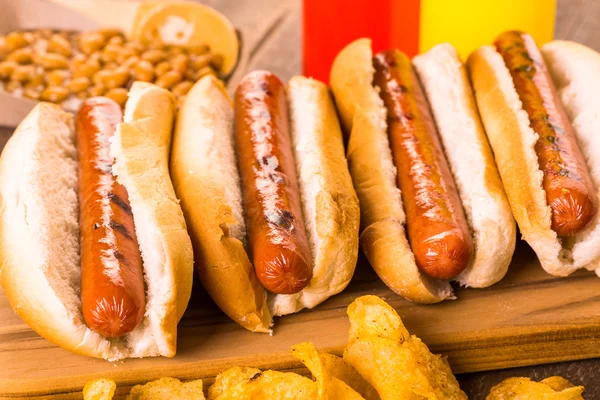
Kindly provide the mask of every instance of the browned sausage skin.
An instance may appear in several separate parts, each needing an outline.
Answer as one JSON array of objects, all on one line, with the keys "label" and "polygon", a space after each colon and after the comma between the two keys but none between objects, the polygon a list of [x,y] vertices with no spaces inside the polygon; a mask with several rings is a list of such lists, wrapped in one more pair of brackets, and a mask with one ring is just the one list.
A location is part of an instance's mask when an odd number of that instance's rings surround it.
[{"label": "browned sausage skin", "polygon": [[564,110],[557,97],[555,89],[539,50],[530,35],[516,31],[508,31],[499,36],[494,43],[510,72],[517,92],[525,110],[529,117],[531,127],[539,136],[535,146],[540,168],[543,173],[543,187],[546,193],[547,201],[552,211],[552,229],[560,236],[572,236],[583,230],[590,222],[596,213],[598,208],[596,192],[576,140],[572,127],[567,118]]},{"label": "browned sausage skin", "polygon": [[111,171],[113,161],[109,154],[110,139],[122,117],[120,106],[106,98],[96,97],[85,101],[76,118],[76,130],[78,146],[79,164],[80,229],[81,241],[81,295],[83,316],[89,327],[100,334],[109,337],[118,337],[132,331],[142,320],[145,309],[145,294],[141,256],[136,236],[132,214],[125,188],[117,182]]},{"label": "browned sausage skin", "polygon": [[254,71],[244,77],[237,89],[235,97],[235,127],[237,151],[242,181],[243,202],[248,228],[248,236],[254,265],[258,278],[265,288],[273,293],[284,294],[297,293],[308,284],[312,276],[312,260],[303,221],[294,160],[292,153],[284,88],[282,82],[274,75],[265,71]]},{"label": "browned sausage skin", "polygon": [[394,162],[397,169],[397,179],[406,213],[408,237],[418,267],[429,276],[440,279],[451,279],[460,274],[468,265],[473,253],[472,239],[454,181],[441,146],[429,108],[409,58],[404,54],[396,50],[378,53],[373,60],[375,69],[374,82],[380,88],[380,93],[388,112],[388,131]]}]

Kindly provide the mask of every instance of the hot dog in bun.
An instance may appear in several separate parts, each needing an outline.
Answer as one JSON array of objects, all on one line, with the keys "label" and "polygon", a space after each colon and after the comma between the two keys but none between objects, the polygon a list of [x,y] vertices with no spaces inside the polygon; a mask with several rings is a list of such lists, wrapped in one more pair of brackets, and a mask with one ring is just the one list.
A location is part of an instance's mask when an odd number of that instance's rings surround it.
[{"label": "hot dog in bun", "polygon": [[[594,145],[598,134],[594,96],[598,81],[593,70],[598,71],[598,56],[582,46],[555,43],[547,45],[544,57],[529,34],[511,30],[498,36],[493,46],[485,46],[475,51],[468,59],[468,66],[479,108],[513,212],[523,237],[535,251],[543,268],[552,275],[565,276],[580,268],[597,269],[600,256],[600,219],[598,211],[600,179],[600,164],[594,154]],[[556,80],[561,95],[559,99],[550,71]]]},{"label": "hot dog in bun", "polygon": [[169,177],[168,160],[175,106],[174,98],[168,91],[148,83],[137,82],[132,86],[123,117],[119,106],[110,99],[100,97],[86,100],[74,121],[72,115],[49,103],[39,103],[23,121],[7,144],[0,159],[0,196],[1,201],[0,250],[2,254],[0,281],[13,308],[37,333],[64,348],[83,355],[114,360],[130,357],[173,356],[176,350],[177,324],[185,309],[191,293],[193,261],[192,249],[185,222]]},{"label": "hot dog in bun", "polygon": [[467,286],[486,287],[500,280],[507,271],[515,245],[515,226],[475,105],[465,70],[454,49],[447,45],[439,46],[416,58],[413,65],[406,55],[396,50],[381,52],[373,57],[370,39],[359,39],[342,50],[335,59],[331,72],[330,81],[342,122],[348,137],[347,156],[351,174],[361,205],[361,247],[377,273],[392,290],[410,300],[423,303],[435,303],[453,296],[449,281],[455,280]]},{"label": "hot dog in bun", "polygon": [[286,87],[275,75],[265,71],[255,71],[242,78],[233,102],[220,83],[212,77],[203,78],[193,87],[179,113],[171,161],[171,173],[191,234],[195,252],[198,276],[213,299],[231,318],[249,330],[261,332],[270,331],[271,316],[288,314],[306,307],[311,308],[344,289],[352,277],[358,253],[358,203],[345,162],[341,132],[332,101],[324,84],[304,77],[293,77]]}]

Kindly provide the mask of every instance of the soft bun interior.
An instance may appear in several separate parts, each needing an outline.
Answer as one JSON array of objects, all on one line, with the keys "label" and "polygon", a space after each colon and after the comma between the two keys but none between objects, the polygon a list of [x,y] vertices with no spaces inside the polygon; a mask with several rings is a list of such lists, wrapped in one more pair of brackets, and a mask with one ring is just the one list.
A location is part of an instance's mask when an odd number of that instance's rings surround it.
[{"label": "soft bun interior", "polygon": [[274,315],[283,315],[295,312],[305,307],[312,308],[331,296],[340,292],[348,285],[353,275],[358,254],[359,209],[357,198],[353,188],[344,153],[342,135],[333,104],[326,85],[318,81],[300,76],[295,76],[287,83],[286,90],[290,121],[290,130],[302,204],[302,209],[313,260],[313,276],[308,286],[299,293],[290,295],[271,295],[270,306]]},{"label": "soft bun interior", "polygon": [[514,251],[516,234],[515,222],[489,145],[481,122],[465,68],[456,51],[449,43],[437,45],[428,52],[414,58],[413,62],[425,91],[434,116],[441,141],[456,184],[465,213],[474,238],[475,253],[467,269],[455,279],[463,285],[471,287],[486,287],[500,280],[506,273]]}]

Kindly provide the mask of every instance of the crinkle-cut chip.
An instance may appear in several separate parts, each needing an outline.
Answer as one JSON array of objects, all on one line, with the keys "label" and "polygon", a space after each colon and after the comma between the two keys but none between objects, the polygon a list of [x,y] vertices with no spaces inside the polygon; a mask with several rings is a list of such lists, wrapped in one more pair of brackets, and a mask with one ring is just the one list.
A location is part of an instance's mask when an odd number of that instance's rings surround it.
[{"label": "crinkle-cut chip", "polygon": [[360,400],[365,399],[344,382],[330,375],[327,369],[324,367],[317,351],[313,344],[309,343],[301,343],[292,347],[292,353],[296,358],[300,359],[303,363],[311,372],[316,380],[317,386],[317,400]]},{"label": "crinkle-cut chip", "polygon": [[175,378],[164,377],[148,383],[144,385],[137,385],[133,387],[130,393],[127,397],[127,400],[161,400],[165,399],[174,400],[205,400],[203,389],[203,383],[200,379],[183,383]]},{"label": "crinkle-cut chip", "polygon": [[573,386],[570,382],[563,378],[559,377],[554,377],[548,378],[540,382],[531,381],[530,378],[516,378],[508,378],[499,384],[493,387],[485,400],[537,400],[541,399],[546,400],[583,400],[582,394],[585,389],[581,386]]},{"label": "crinkle-cut chip", "polygon": [[225,371],[217,376],[214,384],[210,387],[208,395],[208,400],[248,400],[271,399],[294,400],[313,400],[317,398],[318,392],[317,384],[310,379],[294,373],[288,373],[269,370],[264,372],[257,369],[251,368],[234,367]]},{"label": "crinkle-cut chip", "polygon": [[565,389],[574,387],[575,385],[566,379],[560,376],[554,376],[541,380],[540,382],[550,387],[555,391],[559,392]]},{"label": "crinkle-cut chip", "polygon": [[110,379],[106,379],[102,378],[86,383],[83,390],[83,396],[84,400],[112,400],[116,389],[116,383]]},{"label": "crinkle-cut chip", "polygon": [[359,374],[357,370],[348,363],[343,358],[327,353],[321,353],[320,358],[324,369],[328,371],[330,375],[344,382],[345,383],[367,400],[380,400],[380,398],[373,386],[369,383]]},{"label": "crinkle-cut chip", "polygon": [[467,396],[461,390],[446,360],[438,355],[433,355],[420,339],[409,334],[395,310],[377,296],[364,296],[355,300],[348,308],[351,326],[349,343],[344,353],[344,359],[348,362],[375,388],[382,400],[394,399],[413,400],[429,399],[434,400],[466,400]]}]

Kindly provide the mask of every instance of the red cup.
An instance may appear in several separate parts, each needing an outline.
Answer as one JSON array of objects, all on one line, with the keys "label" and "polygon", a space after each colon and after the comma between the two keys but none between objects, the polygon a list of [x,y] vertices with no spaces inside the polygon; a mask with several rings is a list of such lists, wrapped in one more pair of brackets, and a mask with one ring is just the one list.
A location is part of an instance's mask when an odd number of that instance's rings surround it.
[{"label": "red cup", "polygon": [[417,54],[418,50],[420,0],[303,0],[303,74],[327,83],[329,79],[329,72],[334,59],[338,52],[351,42],[362,37],[367,37],[373,39],[373,52],[394,48],[400,49],[411,57]]}]

